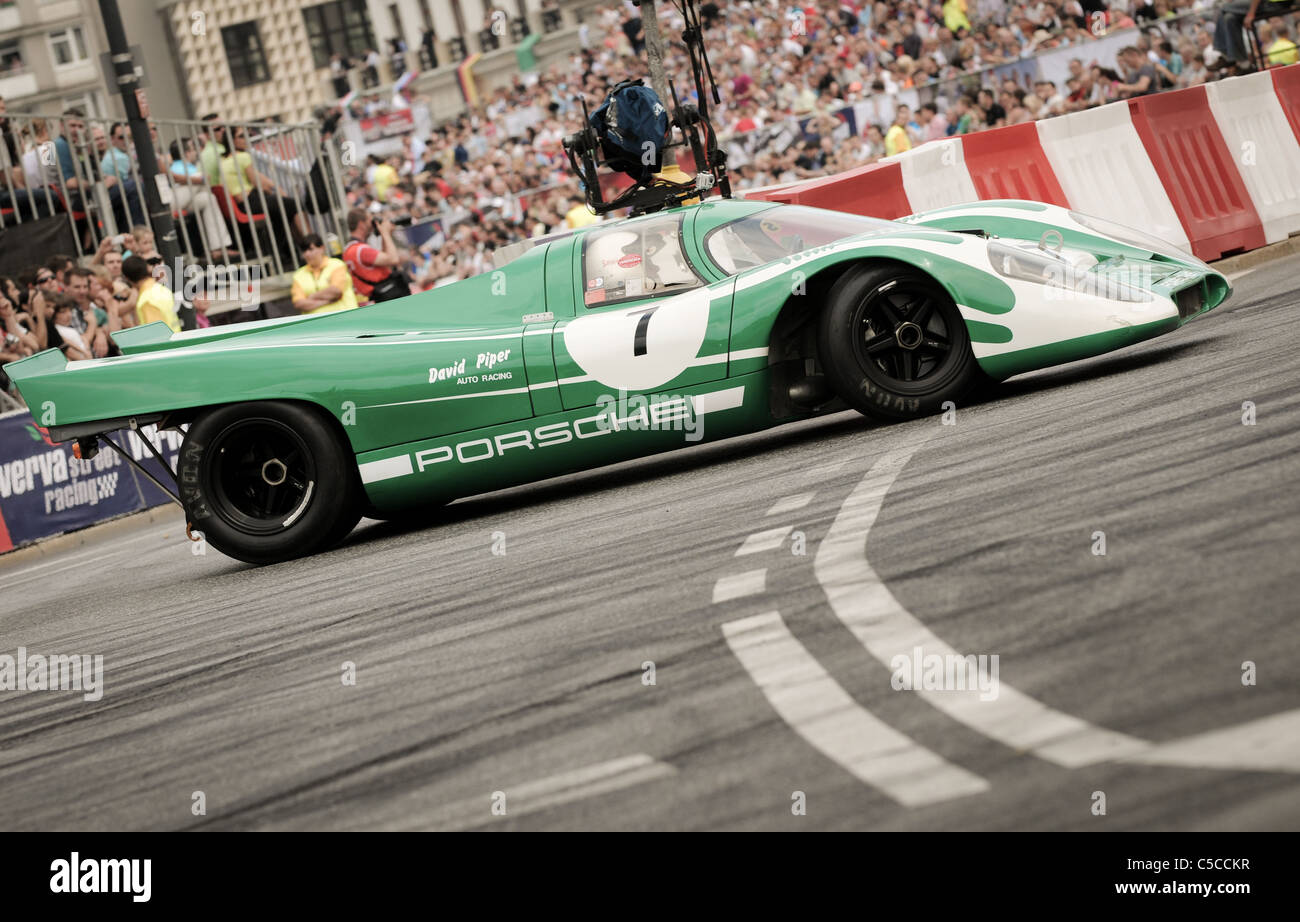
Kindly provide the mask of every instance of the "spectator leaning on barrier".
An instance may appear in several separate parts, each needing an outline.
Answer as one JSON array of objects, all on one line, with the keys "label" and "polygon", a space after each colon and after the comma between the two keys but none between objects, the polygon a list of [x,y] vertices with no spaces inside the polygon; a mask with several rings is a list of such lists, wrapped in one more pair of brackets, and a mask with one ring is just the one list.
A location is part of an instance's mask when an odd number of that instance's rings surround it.
[{"label": "spectator leaning on barrier", "polygon": [[[374,302],[397,299],[411,294],[409,284],[397,268],[402,262],[392,236],[393,224],[387,220],[377,223],[362,209],[352,209],[347,216],[350,239],[343,253],[343,259],[352,277],[357,295]],[[380,237],[383,249],[372,248],[367,242],[376,231]]]},{"label": "spectator leaning on barrier", "polygon": [[141,325],[162,320],[173,332],[181,332],[181,325],[175,310],[175,302],[173,294],[166,286],[153,278],[150,265],[139,256],[132,256],[123,261],[123,277],[135,290],[135,308],[137,321]]},{"label": "spectator leaning on barrier", "polygon": [[323,240],[314,233],[305,237],[303,250],[305,264],[293,274],[291,298],[295,309],[304,314],[316,314],[354,309],[358,306],[351,275],[347,267],[342,261],[327,254]]}]

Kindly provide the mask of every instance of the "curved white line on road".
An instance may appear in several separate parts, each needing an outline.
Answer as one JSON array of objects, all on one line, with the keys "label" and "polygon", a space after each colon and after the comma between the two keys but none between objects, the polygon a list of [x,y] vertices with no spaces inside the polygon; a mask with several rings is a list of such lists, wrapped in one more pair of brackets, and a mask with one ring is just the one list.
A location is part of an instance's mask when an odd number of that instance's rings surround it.
[{"label": "curved white line on road", "polygon": [[1290,773],[1300,772],[1300,709],[1278,713],[1252,721],[1155,745],[1149,750],[1122,760],[1133,763],[1193,768]]},{"label": "curved white line on road", "polygon": [[[878,516],[887,492],[914,452],[931,436],[928,432],[909,446],[887,453],[875,463],[842,506],[816,554],[813,568],[834,612],[872,656],[891,669],[891,661],[898,654],[910,655],[915,646],[944,657],[958,653],[914,617],[893,595],[865,557],[866,539]],[[1133,756],[1151,746],[1145,741],[1102,728],[1055,710],[1001,681],[997,698],[982,701],[980,689],[914,691],[952,718],[1005,745],[1069,768]]]},{"label": "curved white line on road", "polygon": [[989,783],[983,778],[953,764],[893,728],[856,703],[789,631],[778,612],[771,612],[722,624],[723,633],[733,652],[781,718],[810,745],[860,780],[905,806],[920,806],[988,791]]}]

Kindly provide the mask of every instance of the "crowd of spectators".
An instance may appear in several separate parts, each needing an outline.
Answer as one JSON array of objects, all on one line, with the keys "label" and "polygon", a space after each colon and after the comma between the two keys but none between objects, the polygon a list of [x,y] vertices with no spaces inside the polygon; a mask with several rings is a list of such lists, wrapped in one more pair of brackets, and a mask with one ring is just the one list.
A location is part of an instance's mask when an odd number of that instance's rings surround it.
[{"label": "crowd of spectators", "polygon": [[[141,182],[141,162],[127,123],[91,121],[80,108],[69,108],[58,118],[8,116],[4,99],[0,97],[0,203],[9,224],[71,211],[82,252],[94,252],[105,229],[123,230],[148,224]],[[240,255],[234,233],[239,230],[230,208],[255,216],[264,215],[274,232],[273,241],[287,264],[296,262],[304,236],[311,229],[299,203],[302,191],[281,189],[273,178],[261,172],[254,161],[246,126],[222,124],[214,113],[207,116],[188,133],[174,125],[170,142],[161,138],[157,124],[150,123],[151,145],[159,172],[167,178],[173,214],[186,220],[181,242],[194,260],[211,264],[238,260]],[[98,214],[101,191],[108,206]],[[251,241],[245,240],[245,256],[253,252]]]},{"label": "crowd of spectators", "polygon": [[[1017,3],[994,0],[818,0],[797,6],[763,0],[710,0],[699,7],[722,100],[712,118],[731,154],[733,185],[742,190],[839,172],[944,137],[1064,114],[1166,89],[1190,86],[1249,70],[1249,59],[1224,36],[1241,24],[1217,25],[1214,0],[1069,0]],[[524,238],[562,231],[594,220],[562,150],[562,139],[581,126],[580,94],[594,108],[613,84],[626,77],[645,77],[644,32],[637,7],[624,2],[597,8],[580,31],[583,48],[568,61],[490,93],[478,113],[454,118],[424,137],[403,137],[401,152],[355,165],[345,176],[349,205],[388,215],[400,225],[436,219],[439,230],[421,247],[412,247],[405,270],[417,289],[441,285],[490,269],[493,249]],[[1285,16],[1268,19],[1266,2],[1257,27],[1269,64],[1289,64],[1297,59],[1293,24]],[[1003,67],[1057,49],[1069,59],[1066,79],[1026,85]],[[1113,67],[1099,60],[1091,46],[1123,29],[1130,38]],[[352,117],[373,117],[407,101],[364,96],[352,102]],[[667,54],[669,75],[682,95],[694,98],[683,52]],[[835,112],[863,103],[877,115],[852,131]],[[675,11],[661,3],[668,39],[681,34]],[[929,101],[915,107],[892,103],[920,89]],[[796,118],[803,130],[787,131]]]},{"label": "crowd of spectators", "polygon": [[[0,390],[8,391],[10,386],[2,366],[50,348],[58,348],[72,361],[121,354],[111,337],[114,332],[144,323],[163,321],[176,332],[180,330],[174,295],[168,288],[152,230],[142,224],[125,233],[104,240],[88,265],[80,265],[71,255],[56,255],[11,277],[0,276]],[[202,295],[193,299],[199,324],[207,327],[207,301]]]}]

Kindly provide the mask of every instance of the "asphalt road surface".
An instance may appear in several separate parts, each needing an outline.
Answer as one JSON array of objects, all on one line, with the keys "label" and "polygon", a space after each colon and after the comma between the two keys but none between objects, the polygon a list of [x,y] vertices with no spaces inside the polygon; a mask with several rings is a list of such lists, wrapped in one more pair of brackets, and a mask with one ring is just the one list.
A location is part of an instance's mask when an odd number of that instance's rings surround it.
[{"label": "asphalt road surface", "polygon": [[[985,402],[957,409],[954,419],[878,427],[851,413],[453,504],[427,527],[364,522],[342,547],[312,559],[255,569],[211,551],[195,555],[180,523],[112,525],[98,545],[0,563],[0,651],[103,655],[103,697],[87,702],[79,692],[0,692],[0,829],[1300,829],[1300,303],[1292,265],[1280,260],[1244,275],[1228,305],[1176,334],[1097,359],[1012,380]],[[986,680],[967,691],[894,688],[947,654],[985,655],[984,672],[930,678]]]}]

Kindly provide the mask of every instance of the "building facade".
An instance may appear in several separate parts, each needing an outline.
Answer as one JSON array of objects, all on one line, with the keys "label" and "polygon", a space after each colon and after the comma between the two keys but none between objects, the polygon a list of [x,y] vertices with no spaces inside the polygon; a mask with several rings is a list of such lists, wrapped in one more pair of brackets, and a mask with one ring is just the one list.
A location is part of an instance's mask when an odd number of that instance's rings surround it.
[{"label": "building facade", "polygon": [[12,111],[58,113],[71,106],[81,106],[90,115],[109,116],[113,115],[100,62],[100,54],[108,48],[95,0],[0,0],[0,95]]},{"label": "building facade", "polygon": [[[152,117],[166,119],[193,119],[212,111],[229,121],[307,122],[317,107],[336,99],[329,66],[334,53],[360,61],[372,47],[381,55],[380,84],[391,82],[390,54],[392,39],[401,38],[406,46],[406,67],[428,73],[422,45],[426,30],[432,30],[438,70],[447,69],[469,54],[495,51],[494,69],[512,66],[511,48],[526,29],[535,33],[559,28],[559,10],[564,10],[563,26],[571,26],[595,0],[558,0],[553,24],[543,20],[544,0],[118,0],[121,17],[144,78]],[[56,114],[76,104],[93,117],[121,118],[124,110],[115,89],[106,82],[101,57],[108,47],[97,0],[0,0],[0,93],[12,111]]]}]

